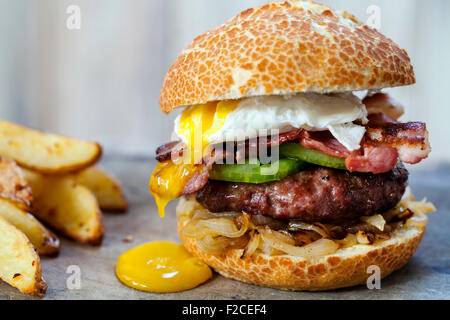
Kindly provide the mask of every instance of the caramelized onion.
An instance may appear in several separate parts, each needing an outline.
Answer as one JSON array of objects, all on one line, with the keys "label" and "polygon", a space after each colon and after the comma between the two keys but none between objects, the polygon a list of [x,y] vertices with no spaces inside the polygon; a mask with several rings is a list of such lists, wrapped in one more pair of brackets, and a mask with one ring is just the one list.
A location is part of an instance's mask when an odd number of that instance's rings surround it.
[{"label": "caramelized onion", "polygon": [[373,244],[375,237],[373,234],[364,232],[365,231],[358,231],[356,235],[356,239],[359,244]]},{"label": "caramelized onion", "polygon": [[272,247],[289,255],[301,257],[307,259],[315,258],[334,253],[339,249],[339,245],[333,241],[328,239],[320,239],[310,244],[300,247],[293,245],[281,240],[280,238],[276,236],[272,230],[267,228],[260,230],[262,240]]},{"label": "caramelized onion", "polygon": [[292,220],[289,222],[288,229],[291,231],[298,231],[300,230],[313,231],[317,233],[324,238],[328,238],[329,236],[329,232],[327,228],[327,227],[322,224],[318,223],[310,224],[312,223],[307,223],[300,221],[296,220]]},{"label": "caramelized onion", "polygon": [[404,210],[401,205],[399,205],[389,210],[383,214],[383,217],[385,221],[389,223],[394,218]]},{"label": "caramelized onion", "polygon": [[232,239],[220,236],[215,237],[211,235],[208,235],[197,241],[197,244],[200,249],[201,250],[208,254],[215,255],[223,254],[229,249],[240,249],[244,247],[249,240],[247,235],[238,238]]},{"label": "caramelized onion", "polygon": [[187,197],[185,198],[181,198],[177,206],[176,211],[177,217],[180,222],[184,222],[190,220],[193,216],[197,210],[204,209],[195,199],[194,197]]},{"label": "caramelized onion", "polygon": [[248,225],[243,225],[239,230],[236,225],[233,221],[225,218],[215,218],[217,219],[201,220],[197,223],[197,228],[202,230],[203,232],[210,233],[223,236],[230,238],[236,238],[241,236],[245,234],[247,230]]},{"label": "caramelized onion", "polygon": [[211,219],[216,217],[208,210],[204,209],[198,209],[196,210],[195,210],[193,215],[192,218],[193,219]]},{"label": "caramelized onion", "polygon": [[408,208],[417,213],[418,212],[425,214],[426,213],[430,213],[436,211],[436,207],[431,203],[426,201],[428,200],[426,198],[421,201],[417,201],[408,203]]},{"label": "caramelized onion", "polygon": [[340,240],[336,240],[337,243],[343,248],[347,248],[355,245],[358,244],[355,234],[350,234],[349,232],[345,238]]},{"label": "caramelized onion", "polygon": [[185,224],[181,232],[182,235],[186,237],[200,238],[208,234],[206,232],[202,232],[197,226],[197,225],[200,220],[191,220],[186,224]]},{"label": "caramelized onion", "polygon": [[261,237],[258,231],[254,229],[254,230],[251,231],[250,235],[250,239],[247,245],[244,250],[243,254],[241,257],[241,258],[245,258],[254,254],[258,248],[260,244],[260,241]]},{"label": "caramelized onion", "polygon": [[230,243],[230,239],[228,239],[224,237],[214,237],[211,235],[207,235],[201,239],[197,239],[197,244],[200,249],[204,252],[208,254],[217,255],[223,253]]},{"label": "caramelized onion", "polygon": [[384,231],[386,221],[382,215],[378,214],[371,216],[367,216],[361,217],[361,220],[370,225],[376,228],[381,231]]},{"label": "caramelized onion", "polygon": [[218,213],[210,212],[211,216],[216,217],[222,217],[231,219],[235,219],[236,218],[243,214],[239,212],[222,212]]},{"label": "caramelized onion", "polygon": [[260,215],[253,215],[251,218],[251,222],[256,226],[269,226],[270,228],[275,230],[282,229],[286,228],[286,222],[279,220],[277,220],[271,217]]},{"label": "caramelized onion", "polygon": [[375,236],[375,240],[378,241],[385,241],[390,239],[392,237],[388,234],[376,234]]},{"label": "caramelized onion", "polygon": [[236,220],[240,226],[240,228],[237,227],[234,221],[226,218],[203,219],[194,219],[188,222],[183,228],[182,233],[184,236],[198,238],[196,239],[202,238],[208,235],[216,236],[220,235],[229,238],[238,238],[242,236],[247,232],[249,224],[249,217],[245,214],[237,216]]},{"label": "caramelized onion", "polygon": [[428,221],[428,217],[423,213],[419,213],[415,212],[413,216],[406,221],[406,226],[408,227],[412,226],[419,227],[427,226],[426,225]]},{"label": "caramelized onion", "polygon": [[288,233],[270,230],[272,229],[264,228],[271,231],[273,235],[274,236],[281,241],[291,245],[295,245],[295,239]]},{"label": "caramelized onion", "polygon": [[292,235],[295,240],[295,245],[298,246],[302,246],[313,242],[316,241],[321,238],[321,236],[315,232],[311,231],[307,231],[301,230],[302,231],[297,231],[292,234],[294,235]]},{"label": "caramelized onion", "polygon": [[[349,227],[344,225],[329,225],[325,226],[319,223],[305,223],[297,220],[283,221],[259,215],[252,216],[235,212],[229,212],[217,214],[209,212],[192,197],[181,200],[177,211],[179,221],[185,223],[182,235],[195,238],[200,249],[206,253],[215,255],[224,253],[229,249],[244,249],[242,258],[246,258],[258,252],[273,256],[278,255],[288,255],[311,259],[334,253],[340,248],[346,248],[361,244],[369,244],[390,239],[390,232],[398,228],[426,224],[427,218],[426,213],[435,211],[435,207],[425,200],[416,203],[412,195],[405,195],[401,202],[394,208],[385,213],[367,217],[361,218],[362,222]],[[332,236],[334,240],[326,239]],[[341,240],[337,240],[337,234]]]}]

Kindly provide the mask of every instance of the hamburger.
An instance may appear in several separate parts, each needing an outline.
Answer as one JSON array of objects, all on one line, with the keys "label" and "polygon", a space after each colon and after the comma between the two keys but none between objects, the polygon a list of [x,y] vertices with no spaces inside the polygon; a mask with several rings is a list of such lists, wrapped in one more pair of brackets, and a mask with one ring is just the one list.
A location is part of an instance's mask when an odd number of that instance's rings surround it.
[{"label": "hamburger", "polygon": [[434,211],[434,205],[425,201],[416,201],[408,187],[408,172],[404,164],[415,164],[428,157],[431,150],[426,125],[420,122],[399,122],[404,108],[381,89],[415,84],[415,76],[408,54],[391,40],[346,12],[337,12],[317,2],[293,1],[273,2],[246,10],[222,25],[198,37],[181,54],[170,69],[165,79],[160,98],[160,110],[167,114],[178,108],[184,108],[175,121],[176,141],[164,145],[156,150],[158,164],[150,180],[150,191],[154,195],[161,216],[168,201],[180,198],[177,208],[178,233],[186,249],[225,277],[249,283],[287,290],[328,290],[365,283],[368,277],[368,266],[378,266],[383,278],[406,264],[418,247],[427,226],[427,213]]}]

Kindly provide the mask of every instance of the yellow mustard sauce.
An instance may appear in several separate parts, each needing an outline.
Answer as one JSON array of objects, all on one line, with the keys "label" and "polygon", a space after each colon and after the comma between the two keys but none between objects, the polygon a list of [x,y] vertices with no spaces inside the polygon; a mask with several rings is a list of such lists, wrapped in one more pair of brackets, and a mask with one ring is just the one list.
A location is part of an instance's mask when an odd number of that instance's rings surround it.
[{"label": "yellow mustard sauce", "polygon": [[194,257],[185,249],[183,245],[166,241],[159,241],[141,245],[130,250],[122,254],[117,261],[116,270],[116,274],[121,282],[130,287],[143,291],[159,293],[167,293],[183,291],[194,288],[210,279],[212,276],[211,268],[199,259]]}]

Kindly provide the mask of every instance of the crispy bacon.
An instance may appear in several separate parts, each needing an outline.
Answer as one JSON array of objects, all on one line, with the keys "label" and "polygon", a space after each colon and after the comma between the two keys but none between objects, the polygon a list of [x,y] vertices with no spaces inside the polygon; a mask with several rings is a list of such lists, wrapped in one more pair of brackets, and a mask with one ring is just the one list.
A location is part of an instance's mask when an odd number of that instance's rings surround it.
[{"label": "crispy bacon", "polygon": [[310,149],[314,149],[331,156],[341,158],[345,158],[352,153],[336,139],[332,135],[330,131],[311,132],[307,131],[303,131],[301,135],[300,142],[303,147]]},{"label": "crispy bacon", "polygon": [[391,146],[397,150],[400,158],[403,162],[410,164],[415,164],[428,157],[431,150],[428,138],[428,134],[425,123],[415,122],[401,123],[391,122],[379,123],[369,122],[365,136],[366,144],[373,147],[380,146]]},{"label": "crispy bacon", "polygon": [[210,174],[212,164],[212,162],[210,166],[205,164],[203,164],[203,168],[201,172],[200,173],[198,172],[194,174],[194,175],[185,185],[181,195],[188,195],[193,194],[200,190],[205,186],[208,181]]},{"label": "crispy bacon", "polygon": [[363,104],[365,105],[367,110],[369,114],[383,114],[390,118],[390,119],[397,120],[404,114],[404,108],[401,104],[385,93],[377,93],[375,94],[366,96],[363,100]]},{"label": "crispy bacon", "polygon": [[[270,137],[261,137],[245,141],[239,142],[222,143],[214,146],[211,153],[215,154],[214,158],[219,159],[216,158],[220,156],[216,153],[220,151],[223,157],[232,158],[230,161],[239,162],[246,155],[250,154],[250,149],[254,148],[258,148],[264,145],[266,147],[272,147],[277,146],[283,143],[299,139],[299,138],[304,131],[299,129],[295,130]],[[185,145],[182,141],[174,141],[160,146],[156,151],[156,161],[162,162],[175,159],[175,157],[179,159],[183,156]],[[205,158],[212,158],[207,154]]]},{"label": "crispy bacon", "polygon": [[235,146],[235,151],[233,155],[229,153],[230,148],[226,149],[227,160],[232,161],[239,163],[244,159],[250,155],[260,155],[259,151],[261,147],[262,148],[266,148],[267,154],[269,148],[273,147],[277,147],[283,143],[299,139],[301,136],[304,130],[298,129],[288,132],[277,135],[265,137],[259,137],[255,138],[245,141],[237,142]]},{"label": "crispy bacon", "polygon": [[392,170],[395,166],[397,162],[399,155],[398,151],[394,148],[389,146],[383,146],[383,145],[376,147],[367,145],[361,150],[356,151],[346,157],[345,164],[347,168],[350,172],[361,172],[372,173],[376,174],[388,172]]},{"label": "crispy bacon", "polygon": [[182,156],[185,145],[180,141],[175,141],[163,145],[156,149],[156,159],[158,162],[162,162],[167,161],[172,159],[174,154],[176,153],[180,156]]},{"label": "crispy bacon", "polygon": [[381,173],[390,171],[395,165],[398,158],[404,162],[410,164],[414,164],[419,162],[427,157],[431,150],[428,138],[428,134],[425,123],[417,122],[399,123],[382,114],[371,114],[369,117],[369,122],[366,128],[366,133],[361,143],[361,149],[350,153],[347,149],[343,146],[328,132],[303,132],[300,142],[304,147],[315,149],[328,155],[346,159],[346,165],[350,172],[364,172]]},{"label": "crispy bacon", "polygon": [[195,173],[193,177],[187,182],[183,190],[181,195],[187,195],[194,194],[205,186],[208,181],[213,164],[220,160],[224,158],[224,153],[220,150],[213,151],[213,155],[208,157],[204,159],[202,164],[203,168],[201,172]]}]

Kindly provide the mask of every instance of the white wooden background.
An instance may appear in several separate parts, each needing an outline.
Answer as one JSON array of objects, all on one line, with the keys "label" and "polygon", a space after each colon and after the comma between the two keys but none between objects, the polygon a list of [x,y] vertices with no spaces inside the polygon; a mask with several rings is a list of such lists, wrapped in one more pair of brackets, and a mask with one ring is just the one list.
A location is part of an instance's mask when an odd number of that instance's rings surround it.
[{"label": "white wooden background", "polygon": [[[266,2],[261,0],[0,0],[0,117],[42,129],[99,141],[105,146],[107,153],[152,154],[157,146],[169,139],[174,115],[165,116],[160,113],[158,103],[159,92],[165,73],[180,51],[197,35],[225,21],[243,9]],[[391,90],[393,95],[403,102],[407,109],[406,119],[426,121],[431,132],[431,140],[434,148],[432,156],[424,165],[429,166],[441,162],[450,162],[450,104],[447,96],[450,90],[450,22],[448,18],[450,11],[450,1],[442,0],[422,1],[418,0],[323,0],[336,9],[344,9],[355,14],[363,21],[368,20],[367,8],[372,4],[381,8],[381,31],[392,38],[409,52],[415,67],[418,82],[415,86]],[[79,5],[81,9],[81,30],[66,29],[67,5]]]}]

